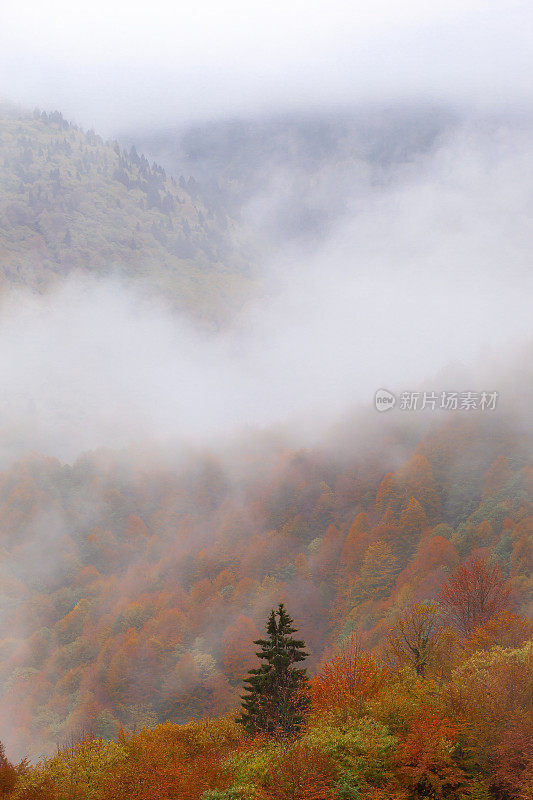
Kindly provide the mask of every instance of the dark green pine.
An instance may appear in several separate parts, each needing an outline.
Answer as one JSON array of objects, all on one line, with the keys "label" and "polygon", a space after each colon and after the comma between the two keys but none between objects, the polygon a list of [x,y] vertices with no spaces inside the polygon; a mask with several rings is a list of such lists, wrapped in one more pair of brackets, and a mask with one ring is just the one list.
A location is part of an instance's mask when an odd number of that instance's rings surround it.
[{"label": "dark green pine", "polygon": [[237,721],[251,734],[259,734],[281,738],[286,738],[297,734],[304,723],[309,706],[309,681],[306,669],[293,666],[305,659],[308,655],[305,651],[305,641],[294,639],[293,634],[297,632],[292,619],[281,603],[277,610],[271,610],[266,627],[267,638],[254,641],[261,649],[255,654],[262,662],[258,668],[250,670],[244,683],[245,693],[242,697],[242,712]]}]

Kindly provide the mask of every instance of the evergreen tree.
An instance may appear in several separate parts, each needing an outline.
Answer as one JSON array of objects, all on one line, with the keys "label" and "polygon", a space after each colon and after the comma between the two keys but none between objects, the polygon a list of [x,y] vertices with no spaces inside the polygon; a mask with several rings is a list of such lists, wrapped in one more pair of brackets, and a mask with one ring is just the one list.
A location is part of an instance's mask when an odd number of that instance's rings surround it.
[{"label": "evergreen tree", "polygon": [[298,631],[293,625],[293,620],[286,611],[282,603],[277,610],[271,610],[267,625],[267,638],[254,641],[260,648],[257,657],[263,661],[259,667],[249,671],[249,676],[245,681],[245,693],[242,697],[243,712],[237,721],[251,734],[263,734],[280,738],[285,738],[298,733],[304,722],[309,705],[309,681],[305,668],[294,668],[295,664],[303,661],[308,655],[305,651],[305,643],[292,637]]}]

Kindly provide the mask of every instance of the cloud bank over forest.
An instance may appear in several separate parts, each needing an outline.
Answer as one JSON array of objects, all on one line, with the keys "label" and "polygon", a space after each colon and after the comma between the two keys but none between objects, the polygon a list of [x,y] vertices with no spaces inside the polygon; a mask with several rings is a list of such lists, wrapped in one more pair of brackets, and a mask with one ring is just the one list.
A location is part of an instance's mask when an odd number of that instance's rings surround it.
[{"label": "cloud bank over forest", "polygon": [[[502,361],[530,340],[532,174],[531,140],[529,127],[499,125],[479,129],[466,125],[452,128],[431,150],[394,167],[386,183],[377,184],[360,176],[345,207],[325,236],[311,248],[297,244],[279,250],[264,267],[264,276],[256,299],[245,308],[232,327],[215,335],[197,330],[188,320],[145,298],[117,279],[73,280],[43,297],[15,291],[3,298],[0,321],[1,427],[2,462],[32,449],[71,460],[87,448],[124,446],[139,440],[181,440],[209,443],[234,432],[281,423],[307,439],[358,403],[368,407],[377,388],[414,389],[450,364]],[[276,203],[278,175],[273,180],[272,193],[251,200],[256,221]]]}]

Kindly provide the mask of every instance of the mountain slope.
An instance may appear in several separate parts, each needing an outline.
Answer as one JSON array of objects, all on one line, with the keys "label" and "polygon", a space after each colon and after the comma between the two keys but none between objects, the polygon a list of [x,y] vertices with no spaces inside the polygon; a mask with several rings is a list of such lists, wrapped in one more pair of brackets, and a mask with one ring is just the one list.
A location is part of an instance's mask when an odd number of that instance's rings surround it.
[{"label": "mountain slope", "polygon": [[145,454],[96,453],[79,459],[72,467],[44,457],[29,458],[0,474],[0,559],[2,626],[0,633],[0,736],[14,756],[53,749],[55,743],[89,724],[96,734],[112,738],[122,726],[138,727],[169,719],[178,723],[233,708],[269,608],[286,601],[312,654],[309,665],[314,670],[326,646],[355,632],[363,633],[368,647],[377,647],[397,615],[412,602],[435,598],[448,574],[473,552],[495,560],[510,579],[521,612],[531,614],[531,471],[527,464],[527,441],[511,422],[467,418],[459,415],[424,436],[393,428],[364,452],[354,448],[341,458],[327,453],[256,447],[224,459],[208,456],[151,459]]},{"label": "mountain slope", "polygon": [[65,121],[59,113],[48,114],[36,112],[32,115],[3,114],[0,118],[0,272],[3,286],[26,286],[41,292],[71,273],[101,275],[116,273],[156,291],[178,307],[186,307],[199,315],[206,314],[222,317],[247,294],[247,266],[234,245],[234,225],[223,212],[211,213],[182,186],[166,176],[162,168],[138,155],[134,147],[127,154],[115,143],[106,143],[91,131],[85,133]]},{"label": "mountain slope", "polygon": [[426,154],[459,122],[456,114],[447,108],[405,104],[394,107],[364,107],[348,112],[296,113],[266,117],[219,120],[182,128],[131,132],[120,138],[130,143],[137,141],[143,149],[175,175],[182,175],[192,189],[210,208],[227,210],[244,221],[255,242],[261,241],[259,255],[295,243],[314,246],[345,214],[363,206],[374,188],[387,182],[398,167]]}]

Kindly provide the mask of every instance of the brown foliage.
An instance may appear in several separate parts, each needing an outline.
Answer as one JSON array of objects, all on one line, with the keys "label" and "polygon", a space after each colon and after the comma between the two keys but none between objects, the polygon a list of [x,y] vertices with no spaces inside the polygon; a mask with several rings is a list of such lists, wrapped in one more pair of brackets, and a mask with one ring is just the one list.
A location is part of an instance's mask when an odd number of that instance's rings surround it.
[{"label": "brown foliage", "polygon": [[443,631],[442,613],[440,607],[434,602],[427,603],[415,603],[403,612],[397,620],[387,638],[386,649],[392,660],[400,665],[408,663],[412,665],[417,675],[424,677],[429,667],[436,661],[442,641]]}]

